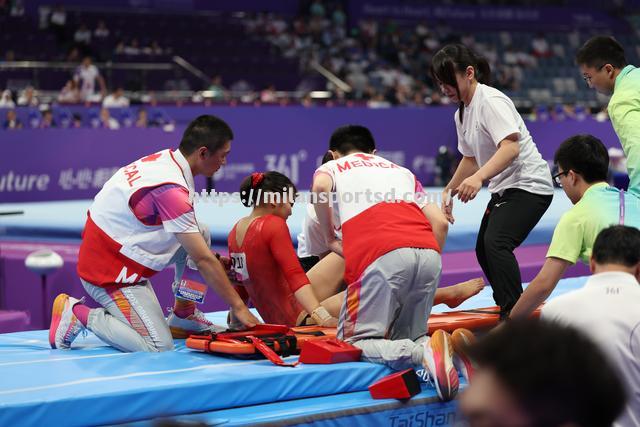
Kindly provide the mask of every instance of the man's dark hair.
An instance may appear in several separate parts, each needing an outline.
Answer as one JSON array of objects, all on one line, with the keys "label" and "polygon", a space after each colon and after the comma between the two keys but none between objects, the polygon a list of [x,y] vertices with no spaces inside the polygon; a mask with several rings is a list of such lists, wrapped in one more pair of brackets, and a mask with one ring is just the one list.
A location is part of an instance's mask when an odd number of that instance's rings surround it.
[{"label": "man's dark hair", "polygon": [[594,243],[592,251],[592,257],[597,264],[614,264],[623,265],[627,267],[632,267],[640,264],[640,230],[634,227],[619,225],[615,225],[602,230],[598,235]]},{"label": "man's dark hair", "polygon": [[187,156],[191,154],[199,148],[204,146],[212,153],[223,147],[226,142],[231,141],[234,137],[232,130],[225,121],[217,117],[210,115],[201,115],[190,123],[184,133],[180,143],[179,148],[183,155]]},{"label": "man's dark hair", "polygon": [[554,163],[559,166],[565,171],[571,170],[580,174],[587,183],[606,181],[608,172],[609,162],[609,156],[606,148],[600,140],[592,135],[584,134],[571,137],[564,141],[557,150],[554,157]]},{"label": "man's dark hair", "polygon": [[363,126],[355,125],[349,125],[338,128],[332,135],[330,141],[330,150],[337,151],[343,155],[352,151],[357,151],[367,153],[372,153],[375,149],[375,141],[369,129]]},{"label": "man's dark hair", "polygon": [[542,320],[528,319],[511,321],[498,330],[487,335],[470,348],[470,355],[474,357],[480,369],[490,370],[530,417],[532,427],[554,427],[569,423],[584,427],[595,427],[610,426],[622,411],[626,402],[626,394],[623,383],[614,367],[595,343],[575,329]]},{"label": "man's dark hair", "polygon": [[624,49],[621,44],[616,41],[613,37],[607,36],[595,36],[588,40],[576,53],[576,63],[579,65],[585,65],[589,67],[597,68],[609,63],[616,68],[623,68],[628,64],[625,56]]},{"label": "man's dark hair", "polygon": [[333,156],[331,152],[332,151],[327,151],[321,160],[321,164],[323,164],[328,163],[328,162],[333,160]]}]

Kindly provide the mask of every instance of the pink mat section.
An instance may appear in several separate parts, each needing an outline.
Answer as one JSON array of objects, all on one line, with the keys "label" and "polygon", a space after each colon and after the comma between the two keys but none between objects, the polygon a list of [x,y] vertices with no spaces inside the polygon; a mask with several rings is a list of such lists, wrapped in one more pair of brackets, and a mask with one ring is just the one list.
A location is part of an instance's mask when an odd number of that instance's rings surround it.
[{"label": "pink mat section", "polygon": [[[0,246],[0,310],[12,310],[19,312],[20,321],[15,318],[16,314],[9,316],[0,316],[0,332],[8,332],[5,328],[22,328],[11,330],[39,329],[48,328],[48,318],[52,302],[56,295],[63,292],[79,297],[86,294],[76,274],[78,244],[1,241]],[[474,251],[461,252],[445,253],[442,258],[443,270],[440,286],[447,286],[483,275],[477,262]],[[53,273],[47,278],[47,292],[44,296],[39,276],[26,269],[23,261],[30,252],[45,248],[58,252],[66,263],[60,270]],[[523,282],[529,282],[537,273],[543,264],[547,249],[546,245],[522,247],[515,251],[520,264]],[[173,277],[173,269],[167,269],[151,279],[162,307],[170,307],[173,303],[173,297],[170,287]],[[223,302],[210,292],[200,309],[206,312],[218,311],[228,309]],[[564,277],[575,277],[589,274],[588,268],[584,264],[571,267]],[[43,296],[46,300],[47,314],[43,316],[42,301]],[[223,254],[227,248],[214,248]],[[96,304],[89,300],[87,305]]]},{"label": "pink mat section", "polygon": [[0,334],[5,333],[23,331],[29,328],[30,322],[30,317],[29,313],[24,311],[4,310],[0,310]]},{"label": "pink mat section", "polygon": [[[476,258],[475,252],[471,251],[457,252],[444,253],[442,257],[443,270],[441,280],[441,286],[447,286],[476,277],[482,276],[482,272]],[[516,257],[520,266],[521,274],[523,283],[528,283],[535,277],[544,263],[548,247],[547,245],[533,245],[515,249]],[[568,269],[564,277],[576,277],[590,274],[588,266],[578,263]]]}]

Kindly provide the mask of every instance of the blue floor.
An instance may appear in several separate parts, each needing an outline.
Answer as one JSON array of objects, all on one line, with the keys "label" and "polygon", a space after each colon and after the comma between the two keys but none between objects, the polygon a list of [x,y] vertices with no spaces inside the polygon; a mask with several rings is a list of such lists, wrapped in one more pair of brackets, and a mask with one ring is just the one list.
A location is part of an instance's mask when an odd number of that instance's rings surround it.
[{"label": "blue floor", "polygon": [[[408,407],[386,407],[383,401],[371,401],[366,393],[368,385],[390,372],[380,365],[362,362],[330,365],[299,365],[294,368],[278,367],[265,360],[239,360],[218,357],[188,350],[182,341],[177,341],[177,351],[156,354],[144,353],[121,353],[103,344],[91,334],[78,337],[71,351],[50,350],[46,330],[0,335],[0,426],[39,425],[65,425],[74,426],[122,423],[197,413],[208,420],[218,420],[225,425],[239,425],[254,411],[251,419],[267,423],[277,420],[296,419],[302,424],[319,421],[315,425],[329,425],[334,418],[364,416],[368,405],[371,413],[390,418]],[[421,409],[412,409],[411,417],[450,416],[453,409],[430,403]],[[461,308],[477,308],[493,305],[490,288],[486,288],[480,294],[465,302]],[[553,296],[581,287],[586,278],[562,280]],[[426,385],[420,397],[433,402],[434,390]],[[209,315],[214,322],[222,324],[226,313],[218,312]],[[434,412],[424,412],[432,404]],[[433,312],[444,311],[438,305]],[[332,419],[327,413],[336,413]],[[295,355],[286,360],[296,360]]]},{"label": "blue floor", "polygon": [[[86,212],[91,203],[90,200],[0,204],[0,211],[11,211],[20,210],[25,211],[23,215],[0,216],[0,239],[27,240],[78,241],[86,218]],[[450,227],[445,252],[474,250],[482,213],[491,195],[484,188],[474,200],[466,204],[454,201],[454,215],[457,221]],[[214,246],[226,247],[227,237],[233,226],[240,218],[249,214],[250,210],[239,203],[231,203],[220,206],[212,202],[200,202],[195,205],[199,220],[207,224],[211,231]],[[524,243],[524,245],[547,244],[551,241],[553,231],[561,215],[570,208],[571,203],[561,190],[556,190],[554,199],[549,209]],[[296,236],[300,232],[306,206],[300,203],[294,206],[293,213],[288,222],[292,237],[297,242]],[[441,189],[427,189],[438,195]]]}]

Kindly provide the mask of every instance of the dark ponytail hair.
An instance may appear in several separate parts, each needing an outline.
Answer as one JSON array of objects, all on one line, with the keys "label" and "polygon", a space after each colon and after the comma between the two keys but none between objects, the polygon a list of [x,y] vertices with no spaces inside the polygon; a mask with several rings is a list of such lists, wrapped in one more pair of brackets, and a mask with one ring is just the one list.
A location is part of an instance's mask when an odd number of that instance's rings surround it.
[{"label": "dark ponytail hair", "polygon": [[460,44],[449,44],[440,49],[433,57],[431,63],[430,72],[434,80],[454,87],[460,100],[459,105],[459,116],[461,123],[463,119],[464,103],[460,98],[460,94],[456,78],[456,73],[464,73],[468,66],[474,67],[476,80],[481,83],[489,85],[491,82],[491,70],[488,61],[483,57],[475,54],[471,49],[464,45]]},{"label": "dark ponytail hair", "polygon": [[297,189],[291,180],[286,176],[276,171],[263,172],[255,172],[244,179],[241,184],[240,189],[240,196],[242,204],[247,207],[257,206],[259,203],[259,196],[264,198],[264,193],[278,193],[283,194],[283,200],[287,200],[289,194],[294,197],[297,193]]}]

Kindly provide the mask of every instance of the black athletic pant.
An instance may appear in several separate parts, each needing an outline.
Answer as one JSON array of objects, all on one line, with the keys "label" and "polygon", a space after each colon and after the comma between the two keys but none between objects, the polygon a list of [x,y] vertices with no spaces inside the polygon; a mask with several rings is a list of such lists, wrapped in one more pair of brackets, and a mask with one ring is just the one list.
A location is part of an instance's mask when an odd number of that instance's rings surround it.
[{"label": "black athletic pant", "polygon": [[513,251],[522,243],[541,218],[548,208],[552,200],[553,195],[540,195],[517,189],[506,189],[501,197],[498,193],[493,194],[483,217],[476,245],[476,253],[478,261],[492,288],[494,300],[501,310],[501,318],[507,316],[523,292],[519,267]]}]

